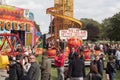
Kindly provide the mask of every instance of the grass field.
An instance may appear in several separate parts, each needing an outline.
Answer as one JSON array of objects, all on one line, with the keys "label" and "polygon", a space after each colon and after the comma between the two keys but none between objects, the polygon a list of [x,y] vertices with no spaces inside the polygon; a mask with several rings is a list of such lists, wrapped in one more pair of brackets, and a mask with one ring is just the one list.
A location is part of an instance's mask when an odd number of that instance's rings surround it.
[{"label": "grass field", "polygon": [[[51,76],[51,80],[57,80],[57,72],[55,67],[52,67]],[[118,71],[117,71],[115,75],[115,79],[113,80],[120,80],[120,70]],[[103,75],[103,80],[107,80],[104,78],[106,78],[105,69]],[[86,69],[86,75],[89,71],[89,67],[84,68]]]},{"label": "grass field", "polygon": [[[57,72],[56,68],[52,66],[51,73],[51,80],[57,80]],[[115,75],[115,79],[113,80],[120,80],[120,69],[118,72],[118,69]],[[106,78],[105,69],[103,75],[103,80],[107,80],[104,78]],[[41,62],[41,56],[38,56],[37,59],[38,62]],[[89,71],[89,67],[85,67],[86,73],[86,75]],[[107,59],[106,57],[105,64],[106,66]]]}]

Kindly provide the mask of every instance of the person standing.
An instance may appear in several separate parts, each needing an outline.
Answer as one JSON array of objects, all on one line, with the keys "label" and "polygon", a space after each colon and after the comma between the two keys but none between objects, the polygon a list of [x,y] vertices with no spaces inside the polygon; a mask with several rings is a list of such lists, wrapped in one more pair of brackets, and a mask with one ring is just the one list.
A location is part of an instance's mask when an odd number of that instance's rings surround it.
[{"label": "person standing", "polygon": [[112,55],[111,55],[108,57],[109,61],[107,62],[106,73],[107,79],[105,80],[114,80],[114,78],[116,71],[115,62]]},{"label": "person standing", "polygon": [[27,56],[25,55],[23,59],[23,66],[22,64],[24,71],[24,76],[26,76],[28,71],[29,70],[31,65],[29,61],[29,56]]},{"label": "person standing", "polygon": [[24,70],[22,64],[22,55],[21,54],[17,54],[16,57],[16,65],[15,63],[16,68],[17,80],[21,80],[21,78],[22,78],[24,74]]},{"label": "person standing", "polygon": [[41,72],[40,67],[36,61],[36,59],[34,55],[30,55],[29,58],[31,65],[29,71],[28,69],[27,77],[28,75],[30,79],[33,80],[39,80],[40,78]]},{"label": "person standing", "polygon": [[116,61],[116,65],[117,69],[119,69],[120,71],[120,48],[117,48],[115,55]]},{"label": "person standing", "polygon": [[7,79],[12,80],[17,80],[17,79],[16,66],[15,67],[16,62],[12,56],[10,56],[9,59],[10,63],[7,68],[7,73],[9,74],[9,78]]},{"label": "person standing", "polygon": [[58,54],[55,59],[55,66],[57,67],[57,71],[58,79],[56,80],[64,80],[65,76],[64,78],[64,65],[65,57],[64,53],[63,53],[58,50]]},{"label": "person standing", "polygon": [[48,56],[46,52],[47,51],[44,51],[42,57],[42,63],[40,69],[41,67],[41,80],[50,80],[51,72],[51,62],[48,58]]},{"label": "person standing", "polygon": [[98,74],[99,72],[102,76],[103,74],[103,62],[100,58],[100,55],[96,54],[95,55],[95,60],[93,60],[90,64],[90,66],[93,64],[97,66],[98,70]]},{"label": "person standing", "polygon": [[[71,61],[69,65],[68,70],[67,80],[84,80],[86,76],[85,73],[85,64],[83,59],[80,59],[81,55],[77,53],[74,54],[75,58],[75,59]],[[79,64],[81,65],[78,65]]]},{"label": "person standing", "polygon": [[22,65],[21,61],[22,57],[22,55],[18,54],[17,53],[16,57],[10,56],[9,59],[10,62],[8,70],[9,78],[9,80],[21,80],[21,79],[23,76],[24,71]]},{"label": "person standing", "polygon": [[71,50],[68,56],[69,62],[69,63],[73,60],[75,59],[75,55],[73,54],[77,54],[75,50],[75,48],[71,48]]}]

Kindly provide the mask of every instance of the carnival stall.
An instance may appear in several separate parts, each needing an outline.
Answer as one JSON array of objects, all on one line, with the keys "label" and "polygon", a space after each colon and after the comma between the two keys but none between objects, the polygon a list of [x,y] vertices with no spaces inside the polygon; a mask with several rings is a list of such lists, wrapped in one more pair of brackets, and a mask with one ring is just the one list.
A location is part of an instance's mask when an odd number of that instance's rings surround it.
[{"label": "carnival stall", "polygon": [[[36,43],[39,37],[36,32],[38,32],[34,22],[34,16],[32,12],[31,12],[27,9],[20,8],[12,6],[6,5],[0,5],[0,68],[5,68],[9,63],[8,56],[16,56],[18,54],[23,54],[25,50],[24,49],[25,46],[34,46]],[[16,49],[18,45],[19,45],[23,46],[21,47],[21,51],[17,52]]]},{"label": "carnival stall", "polygon": [[23,45],[34,45],[36,42],[37,37],[38,37],[36,33],[37,31],[37,30],[34,23],[34,15],[30,13],[33,13],[31,12],[27,9],[20,8],[12,6],[4,5],[0,5],[0,33],[10,33],[19,34],[19,36],[22,41]]}]

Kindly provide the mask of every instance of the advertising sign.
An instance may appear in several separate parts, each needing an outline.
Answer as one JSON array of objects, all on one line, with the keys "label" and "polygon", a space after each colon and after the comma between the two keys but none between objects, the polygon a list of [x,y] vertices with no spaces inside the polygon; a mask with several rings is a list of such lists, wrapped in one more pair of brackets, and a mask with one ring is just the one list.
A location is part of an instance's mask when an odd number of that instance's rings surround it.
[{"label": "advertising sign", "polygon": [[87,39],[87,31],[85,30],[81,30],[77,28],[70,28],[67,30],[60,30],[59,33],[60,39],[65,39],[66,40],[74,36],[78,38],[85,39]]},{"label": "advertising sign", "polygon": [[31,24],[29,22],[27,23],[28,22],[24,23],[26,22],[14,21],[8,21],[0,19],[0,31],[7,30],[5,31],[18,30],[22,30],[30,32],[30,30]]}]

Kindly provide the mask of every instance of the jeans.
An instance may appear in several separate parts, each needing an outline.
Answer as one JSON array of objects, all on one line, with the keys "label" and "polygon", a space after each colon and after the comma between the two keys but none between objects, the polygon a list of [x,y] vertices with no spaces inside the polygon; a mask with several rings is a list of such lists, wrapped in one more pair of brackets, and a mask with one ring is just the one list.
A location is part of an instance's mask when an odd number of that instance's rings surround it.
[{"label": "jeans", "polygon": [[116,68],[120,70],[120,60],[116,60]]},{"label": "jeans", "polygon": [[64,78],[64,66],[62,67],[57,67],[57,74],[58,72],[57,76],[58,74],[58,79],[56,80],[64,80],[65,76]]},{"label": "jeans", "polygon": [[115,74],[116,73],[110,73],[109,76],[110,80],[114,80]]}]

